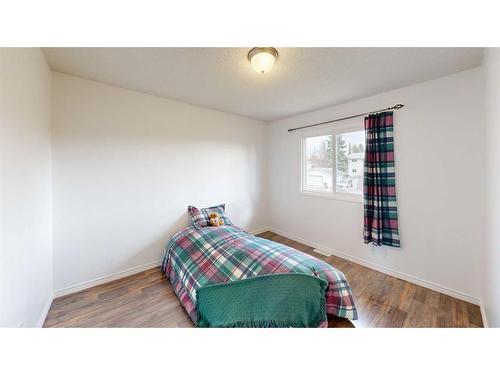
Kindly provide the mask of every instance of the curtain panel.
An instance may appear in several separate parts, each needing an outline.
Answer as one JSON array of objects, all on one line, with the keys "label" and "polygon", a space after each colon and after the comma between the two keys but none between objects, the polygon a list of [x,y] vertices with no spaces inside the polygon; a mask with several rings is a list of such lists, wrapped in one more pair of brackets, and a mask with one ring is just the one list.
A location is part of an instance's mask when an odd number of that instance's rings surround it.
[{"label": "curtain panel", "polygon": [[393,136],[393,111],[382,112],[365,117],[364,123],[366,142],[364,168],[364,242],[380,246],[385,245],[395,247],[400,247],[400,242],[395,182],[395,172]]}]

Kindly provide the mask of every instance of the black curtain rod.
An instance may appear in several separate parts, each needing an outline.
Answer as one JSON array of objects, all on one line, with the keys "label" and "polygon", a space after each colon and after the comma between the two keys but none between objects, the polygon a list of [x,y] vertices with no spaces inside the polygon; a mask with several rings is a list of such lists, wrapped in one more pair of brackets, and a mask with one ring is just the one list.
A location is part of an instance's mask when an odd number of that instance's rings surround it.
[{"label": "black curtain rod", "polygon": [[396,110],[403,108],[405,106],[402,104],[397,104],[394,106],[383,109],[378,110],[359,114],[345,117],[327,121],[313,124],[295,128],[288,129],[288,132],[293,132],[293,131],[307,128],[326,124],[350,119],[367,115],[385,111]]}]

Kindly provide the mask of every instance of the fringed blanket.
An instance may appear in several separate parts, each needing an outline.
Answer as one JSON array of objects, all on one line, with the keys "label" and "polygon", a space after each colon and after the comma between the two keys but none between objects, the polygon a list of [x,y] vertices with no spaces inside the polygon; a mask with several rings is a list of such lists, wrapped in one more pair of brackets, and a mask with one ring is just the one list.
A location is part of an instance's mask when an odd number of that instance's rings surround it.
[{"label": "fringed blanket", "polygon": [[325,301],[326,282],[314,276],[302,274],[287,273],[258,276],[222,284],[215,284],[202,287],[197,290],[197,304],[198,316],[197,327],[234,327],[253,328],[282,327],[317,327],[323,322],[327,320]]}]

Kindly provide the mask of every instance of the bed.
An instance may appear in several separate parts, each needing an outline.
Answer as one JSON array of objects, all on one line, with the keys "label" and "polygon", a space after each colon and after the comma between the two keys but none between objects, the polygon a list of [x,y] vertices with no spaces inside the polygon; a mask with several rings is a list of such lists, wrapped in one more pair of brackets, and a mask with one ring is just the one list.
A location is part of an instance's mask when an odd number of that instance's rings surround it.
[{"label": "bed", "polygon": [[[199,227],[189,226],[173,235],[167,245],[162,263],[162,267],[183,307],[196,325],[200,326],[197,304],[198,292],[206,286],[235,284],[239,281],[269,275],[299,274],[313,276],[325,284],[324,293],[324,306],[327,314],[354,320],[357,319],[357,313],[350,287],[344,275],[338,270],[325,262],[287,246],[255,236],[233,225]],[[327,327],[327,320],[323,319],[316,326]],[[295,293],[288,291],[288,298],[292,297]]]}]

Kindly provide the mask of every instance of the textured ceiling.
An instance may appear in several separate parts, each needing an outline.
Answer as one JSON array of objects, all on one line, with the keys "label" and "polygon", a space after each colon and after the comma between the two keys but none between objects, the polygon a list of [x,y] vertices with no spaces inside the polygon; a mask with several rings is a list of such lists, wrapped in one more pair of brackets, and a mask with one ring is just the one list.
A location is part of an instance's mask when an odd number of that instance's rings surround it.
[{"label": "textured ceiling", "polygon": [[43,48],[44,53],[52,70],[168,98],[266,121],[288,117],[300,113],[361,98],[479,66],[481,62],[482,49],[478,48],[278,48],[279,58],[272,71],[263,75],[255,74],[246,58],[249,48]]}]

